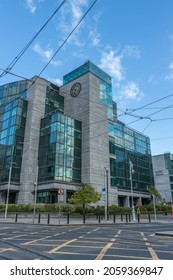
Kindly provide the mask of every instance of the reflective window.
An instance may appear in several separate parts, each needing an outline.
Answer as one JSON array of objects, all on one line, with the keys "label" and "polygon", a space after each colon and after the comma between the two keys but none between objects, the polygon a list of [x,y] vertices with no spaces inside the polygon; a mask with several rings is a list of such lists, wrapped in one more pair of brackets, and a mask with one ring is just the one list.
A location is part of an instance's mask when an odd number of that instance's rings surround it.
[{"label": "reflective window", "polygon": [[[44,181],[53,180],[81,182],[81,124],[80,122],[69,117],[65,116],[59,112],[54,113],[54,114],[47,116],[41,120],[40,138],[39,159],[39,181]],[[50,143],[56,145],[50,150]],[[52,156],[47,158],[48,153]],[[53,165],[55,168],[51,169]]]}]

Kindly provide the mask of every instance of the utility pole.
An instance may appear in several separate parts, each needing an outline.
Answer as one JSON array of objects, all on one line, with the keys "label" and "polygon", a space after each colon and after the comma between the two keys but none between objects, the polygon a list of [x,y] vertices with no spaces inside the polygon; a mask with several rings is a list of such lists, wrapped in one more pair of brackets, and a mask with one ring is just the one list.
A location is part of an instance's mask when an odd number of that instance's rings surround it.
[{"label": "utility pole", "polygon": [[11,178],[12,168],[13,164],[17,164],[14,162],[13,161],[13,156],[14,150],[14,146],[12,146],[11,159],[9,171],[8,183],[7,192],[6,200],[5,213],[4,217],[6,220],[7,216],[8,209],[9,199],[10,192]]},{"label": "utility pole", "polygon": [[33,223],[35,223],[36,208],[37,200],[37,196],[38,182],[38,164],[37,162],[36,173],[36,181],[34,183],[34,201],[33,216]]},{"label": "utility pole", "polygon": [[5,220],[7,218],[8,206],[9,202],[9,198],[10,188],[11,178],[12,164],[10,166],[9,173],[8,184],[7,193],[6,200],[5,215]]},{"label": "utility pole", "polygon": [[133,164],[129,159],[129,164],[130,178],[131,193],[131,197],[132,211],[132,220],[135,221],[136,220],[135,213],[134,202],[133,189],[132,174],[134,174]]},{"label": "utility pole", "polygon": [[109,219],[109,188],[108,190],[109,186],[109,181],[108,174],[108,170],[105,166],[106,177],[106,181],[105,179],[106,183],[106,212],[105,210],[106,214],[105,219],[106,217],[108,221]]}]

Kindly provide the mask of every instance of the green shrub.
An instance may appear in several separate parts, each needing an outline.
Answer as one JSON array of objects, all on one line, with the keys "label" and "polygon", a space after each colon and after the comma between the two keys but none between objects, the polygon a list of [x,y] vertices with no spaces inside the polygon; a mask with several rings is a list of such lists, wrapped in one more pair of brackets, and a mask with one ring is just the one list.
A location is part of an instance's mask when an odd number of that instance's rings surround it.
[{"label": "green shrub", "polygon": [[[82,215],[83,213],[83,206],[79,205],[75,205],[77,206],[74,206],[74,212]],[[87,206],[85,206],[85,214],[89,214],[93,213],[93,207]]]},{"label": "green shrub", "polygon": [[5,204],[0,204],[0,212],[4,212],[5,210]]},{"label": "green shrub", "polygon": [[122,209],[123,208],[116,205],[111,205],[109,208],[109,214],[114,215],[122,214],[123,209],[122,211]]},{"label": "green shrub", "polygon": [[98,207],[94,208],[94,214],[97,215],[104,215],[105,213],[105,207],[103,206],[96,206]]},{"label": "green shrub", "polygon": [[64,204],[62,207],[62,212],[66,214],[70,214],[74,212],[75,210],[75,209],[74,205],[68,204]]}]

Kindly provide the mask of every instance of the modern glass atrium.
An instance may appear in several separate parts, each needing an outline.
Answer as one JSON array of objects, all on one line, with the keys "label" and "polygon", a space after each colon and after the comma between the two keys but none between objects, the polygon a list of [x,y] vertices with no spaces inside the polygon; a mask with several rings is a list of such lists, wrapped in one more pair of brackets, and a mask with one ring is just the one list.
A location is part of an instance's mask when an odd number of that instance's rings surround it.
[{"label": "modern glass atrium", "polygon": [[52,114],[48,115],[41,120],[41,126],[39,150],[39,182],[49,181],[54,180],[52,181],[76,182],[81,183],[81,122],[78,121],[59,112]]},{"label": "modern glass atrium", "polygon": [[[23,147],[25,128],[26,119],[27,111],[27,101],[23,99],[26,98],[26,90],[27,82],[17,82],[15,83],[8,84],[0,87],[1,102],[0,111],[0,175],[0,182],[8,182],[10,166],[12,166],[11,181],[16,183],[20,183],[20,174],[21,168]],[[20,98],[18,97],[20,92]]]},{"label": "modern glass atrium", "polygon": [[110,155],[116,156],[114,158],[110,158],[110,162],[111,184],[112,187],[117,187],[120,189],[130,189],[130,169],[129,160],[133,163],[134,174],[133,175],[133,190],[141,192],[147,192],[150,186],[154,185],[153,178],[152,166],[151,155],[150,142],[148,137],[128,127],[124,124],[120,122],[117,122],[113,124],[109,124],[109,137],[110,135],[109,147]]}]

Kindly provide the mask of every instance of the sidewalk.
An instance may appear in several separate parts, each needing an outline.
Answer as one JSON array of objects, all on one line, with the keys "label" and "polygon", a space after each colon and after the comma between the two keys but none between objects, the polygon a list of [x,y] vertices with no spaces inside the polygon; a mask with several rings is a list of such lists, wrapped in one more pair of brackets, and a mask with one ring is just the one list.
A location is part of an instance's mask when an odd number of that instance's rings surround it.
[{"label": "sidewalk", "polygon": [[94,224],[97,225],[102,224],[100,225],[107,224],[131,224],[138,223],[136,224],[149,223],[166,223],[173,224],[173,215],[163,216],[165,215],[157,215],[156,220],[154,215],[150,215],[150,218],[146,215],[141,215],[139,220],[137,216],[135,221],[131,221],[131,216],[127,215],[124,215],[110,216],[108,221],[102,217],[90,216],[86,215],[85,224],[83,221],[83,217],[82,215],[78,216],[70,216],[69,218],[66,216],[60,216],[57,214],[44,214],[46,213],[38,214],[38,212],[35,216],[35,219],[33,219],[33,214],[30,214],[24,215],[20,213],[18,214],[11,214],[5,219],[2,215],[0,218],[0,222],[3,223],[3,222],[8,223],[17,223],[40,224],[47,225],[45,224],[52,225],[79,225],[83,224],[88,225]]},{"label": "sidewalk", "polygon": [[[5,218],[1,216],[0,219],[0,223],[10,223],[17,224],[15,223],[35,225],[65,226],[63,225],[72,226],[77,226],[82,225],[89,226],[93,225],[97,226],[106,225],[121,225],[125,224],[131,226],[129,225],[140,224],[151,224],[155,223],[168,224],[172,224],[173,226],[173,215],[163,216],[165,215],[157,215],[156,221],[154,216],[151,216],[150,222],[147,216],[141,216],[140,218],[140,222],[137,218],[134,222],[128,219],[131,217],[123,215],[123,217],[117,215],[115,221],[113,216],[108,220],[103,219],[89,216],[90,217],[86,216],[85,224],[84,222],[83,224],[83,218],[82,216],[76,217],[70,217],[69,220],[65,217],[56,215],[49,215],[43,214],[39,216],[38,213],[35,217],[34,221],[32,213],[29,217],[25,217],[20,214],[16,215],[9,215],[12,217],[7,217],[5,220]],[[162,236],[173,237],[173,230],[169,231],[155,232],[155,235],[160,236]]]}]

